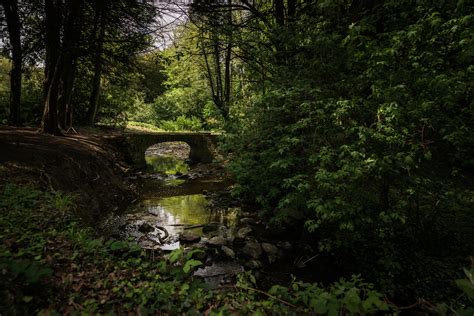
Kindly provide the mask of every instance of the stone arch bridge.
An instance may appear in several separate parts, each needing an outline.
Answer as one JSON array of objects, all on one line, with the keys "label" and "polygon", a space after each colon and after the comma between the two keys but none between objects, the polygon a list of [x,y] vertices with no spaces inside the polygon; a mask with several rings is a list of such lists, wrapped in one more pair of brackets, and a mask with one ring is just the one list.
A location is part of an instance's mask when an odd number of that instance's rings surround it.
[{"label": "stone arch bridge", "polygon": [[151,146],[158,143],[169,142],[186,142],[190,147],[189,159],[194,163],[200,162],[205,163],[209,163],[213,161],[217,154],[217,143],[220,133],[200,132],[126,132],[121,136],[120,147],[129,162],[136,166],[143,166],[146,164],[145,157],[145,151]]}]

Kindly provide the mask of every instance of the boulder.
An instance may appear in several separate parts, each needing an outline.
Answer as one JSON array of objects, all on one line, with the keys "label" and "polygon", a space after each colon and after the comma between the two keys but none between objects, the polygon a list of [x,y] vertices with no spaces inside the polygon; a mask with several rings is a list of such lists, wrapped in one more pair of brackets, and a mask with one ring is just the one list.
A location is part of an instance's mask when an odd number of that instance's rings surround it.
[{"label": "boulder", "polygon": [[257,222],[258,221],[254,218],[244,217],[246,218],[242,218],[238,221],[242,224],[256,224]]},{"label": "boulder", "polygon": [[212,232],[218,231],[220,224],[218,223],[207,223],[202,229],[204,234],[206,234]]},{"label": "boulder", "polygon": [[179,240],[184,243],[192,243],[199,242],[201,238],[201,236],[197,235],[197,234],[190,231],[185,231],[180,235]]},{"label": "boulder", "polygon": [[145,222],[139,226],[138,229],[140,232],[145,234],[154,231],[155,228],[149,224]]},{"label": "boulder", "polygon": [[222,246],[221,249],[224,254],[228,257],[232,259],[236,258],[235,257],[235,252],[230,248],[226,246]]},{"label": "boulder", "polygon": [[278,247],[285,250],[289,251],[293,248],[290,242],[286,241],[279,241],[277,244]]},{"label": "boulder", "polygon": [[250,240],[246,242],[244,247],[243,247],[242,251],[244,254],[256,259],[260,257],[262,253],[262,249],[260,244],[255,240]]},{"label": "boulder", "polygon": [[275,256],[277,255],[279,251],[277,247],[276,246],[269,243],[262,243],[261,246],[263,250],[267,255],[271,255]]},{"label": "boulder", "polygon": [[247,212],[242,212],[241,215],[241,217],[248,218],[253,218],[257,217],[257,213]]},{"label": "boulder", "polygon": [[220,236],[217,236],[213,237],[207,241],[208,244],[214,246],[223,246],[227,244],[227,240],[224,237]]},{"label": "boulder", "polygon": [[229,229],[227,227],[223,225],[218,228],[218,234],[223,237],[228,237],[229,233]]},{"label": "boulder", "polygon": [[262,265],[260,261],[254,259],[252,259],[248,261],[243,265],[247,268],[250,269],[256,269],[261,267]]},{"label": "boulder", "polygon": [[273,263],[274,262],[280,257],[280,253],[279,249],[275,246],[269,243],[262,243],[261,245],[263,250],[266,254],[268,258],[269,263]]},{"label": "boulder", "polygon": [[237,238],[244,239],[252,232],[252,228],[248,227],[244,227],[240,229],[239,229],[236,235]]}]

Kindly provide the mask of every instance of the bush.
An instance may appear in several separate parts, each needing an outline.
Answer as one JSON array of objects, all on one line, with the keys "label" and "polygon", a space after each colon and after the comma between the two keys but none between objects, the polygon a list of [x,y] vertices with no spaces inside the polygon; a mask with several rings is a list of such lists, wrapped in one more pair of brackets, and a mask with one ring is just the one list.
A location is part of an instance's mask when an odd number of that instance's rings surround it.
[{"label": "bush", "polygon": [[169,121],[161,121],[159,125],[159,127],[165,130],[170,131],[199,131],[203,130],[203,127],[200,119],[193,117],[189,118],[183,115],[179,115],[175,120]]},{"label": "bush", "polygon": [[236,192],[264,209],[272,227],[309,233],[308,243],[313,249],[331,255],[351,273],[359,272],[403,300],[423,297],[438,301],[452,297],[457,293],[451,281],[473,250],[473,218],[469,215],[474,205],[471,176],[474,165],[474,116],[472,110],[472,51],[467,45],[471,40],[473,14],[464,6],[446,2],[435,5],[430,1],[419,1],[415,3],[388,1],[376,6],[370,6],[354,20],[354,8],[343,3],[326,1],[307,9],[290,28],[277,30],[276,38],[284,39],[290,53],[288,64],[271,63],[274,76],[265,93],[257,97],[252,109],[247,111],[236,132],[227,136],[227,147],[234,154],[230,167],[239,184]]}]

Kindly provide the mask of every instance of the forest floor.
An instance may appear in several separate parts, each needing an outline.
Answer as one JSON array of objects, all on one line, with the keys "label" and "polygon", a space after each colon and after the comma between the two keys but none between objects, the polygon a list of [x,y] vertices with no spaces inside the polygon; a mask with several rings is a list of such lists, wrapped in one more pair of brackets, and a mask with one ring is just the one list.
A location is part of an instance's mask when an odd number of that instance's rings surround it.
[{"label": "forest floor", "polygon": [[294,281],[292,287],[274,286],[267,292],[258,289],[254,276],[249,271],[239,276],[237,282],[212,291],[198,278],[193,277],[193,272],[204,263],[200,260],[204,250],[197,249],[190,251],[179,249],[166,256],[156,256],[125,240],[105,237],[90,228],[84,221],[94,223],[110,212],[127,206],[134,197],[134,188],[124,176],[127,170],[112,144],[118,133],[90,130],[80,131],[80,134],[57,137],[40,134],[32,129],[0,128],[0,241],[0,314],[35,314],[46,315],[67,314],[127,314],[131,315],[164,314],[204,314],[208,315],[233,314],[301,314],[314,313],[316,308],[326,308],[327,303],[307,299],[316,295],[333,298],[339,305],[331,304],[333,311],[346,309],[346,298],[354,296],[354,290],[360,298],[355,308],[364,312],[389,309],[382,296],[357,278],[325,289],[318,286]]},{"label": "forest floor", "polygon": [[[108,142],[116,136],[118,132],[89,129],[80,130],[80,134],[69,134],[64,137],[57,137],[38,133],[33,129],[0,127],[0,177],[4,183],[31,184],[53,192],[62,192],[70,194],[76,197],[76,201],[80,206],[78,210],[80,215],[87,221],[95,221],[109,211],[116,211],[127,206],[129,201],[135,197],[132,188],[126,181],[125,176],[126,166],[121,162],[121,158]],[[80,208],[88,211],[81,213]]]}]

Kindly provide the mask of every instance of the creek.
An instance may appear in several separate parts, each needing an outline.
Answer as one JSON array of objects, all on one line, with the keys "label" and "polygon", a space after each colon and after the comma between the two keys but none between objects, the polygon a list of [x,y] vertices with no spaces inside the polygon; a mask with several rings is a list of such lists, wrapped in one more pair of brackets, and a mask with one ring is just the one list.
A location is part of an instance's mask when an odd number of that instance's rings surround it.
[{"label": "creek", "polygon": [[[266,223],[261,222],[254,213],[243,211],[239,202],[233,198],[230,192],[232,182],[224,167],[219,163],[190,165],[187,161],[189,149],[185,143],[163,143],[149,148],[146,153],[147,170],[140,171],[131,176],[140,193],[140,199],[131,206],[127,212],[114,221],[123,238],[132,239],[149,252],[153,257],[180,248],[186,251],[197,249],[202,250],[202,256],[198,258],[203,264],[193,275],[203,278],[210,287],[214,288],[226,283],[233,283],[237,274],[245,270],[251,270],[254,274],[270,284],[290,282],[292,275],[297,274],[305,264],[313,259],[306,257],[297,258],[292,244],[280,236],[267,236],[266,231]],[[295,271],[295,267],[302,263],[302,267]],[[309,270],[310,275],[314,275],[313,270]]]},{"label": "creek", "polygon": [[[165,252],[174,250],[181,247],[187,249],[201,248],[210,253],[211,244],[221,237],[226,239],[221,240],[222,244],[212,245],[220,250],[234,239],[242,211],[230,197],[229,192],[231,182],[220,163],[191,165],[186,160],[189,150],[188,146],[183,143],[166,143],[156,145],[147,150],[145,157],[148,167],[146,171],[139,172],[131,178],[139,185],[140,200],[132,206],[122,219],[126,223],[121,225],[123,237],[135,240],[142,248],[152,251]],[[206,265],[196,271],[196,276],[203,277],[211,287],[217,287],[223,280],[243,271],[243,267],[232,258],[224,258],[220,256],[206,256]]]}]

